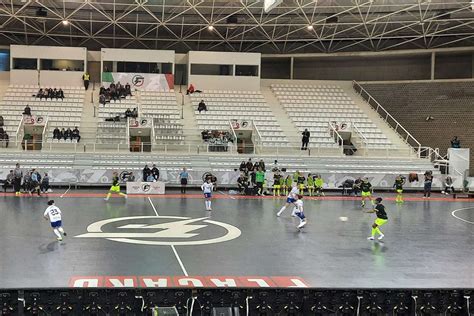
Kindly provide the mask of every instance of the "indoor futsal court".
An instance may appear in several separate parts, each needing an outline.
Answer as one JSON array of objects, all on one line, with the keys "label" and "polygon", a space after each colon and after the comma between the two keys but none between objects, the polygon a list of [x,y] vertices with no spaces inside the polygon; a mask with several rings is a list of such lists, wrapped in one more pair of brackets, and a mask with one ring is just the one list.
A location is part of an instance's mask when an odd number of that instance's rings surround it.
[{"label": "indoor futsal court", "polygon": [[[127,199],[114,197],[104,202],[105,191],[81,191],[57,192],[43,197],[16,196],[3,193],[0,198],[1,229],[0,274],[2,288],[48,288],[78,286],[74,281],[85,277],[128,276],[204,277],[208,276],[251,277],[264,279],[292,276],[298,287],[329,288],[470,288],[474,285],[472,261],[474,263],[473,241],[474,207],[471,200],[452,199],[434,195],[430,200],[409,193],[404,204],[396,206],[393,195],[386,193],[384,201],[390,221],[380,229],[386,234],[383,241],[367,241],[375,215],[364,213],[357,198],[335,195],[322,198],[305,198],[305,213],[309,222],[301,232],[296,229],[298,219],[292,218],[290,208],[279,218],[274,215],[284,203],[284,198],[265,197],[259,198],[232,196],[222,192],[214,194],[212,214],[204,210],[204,201],[201,194],[169,194],[157,197],[131,196]],[[49,224],[42,216],[50,197],[63,212],[63,224],[68,236],[61,242],[57,242]]]}]

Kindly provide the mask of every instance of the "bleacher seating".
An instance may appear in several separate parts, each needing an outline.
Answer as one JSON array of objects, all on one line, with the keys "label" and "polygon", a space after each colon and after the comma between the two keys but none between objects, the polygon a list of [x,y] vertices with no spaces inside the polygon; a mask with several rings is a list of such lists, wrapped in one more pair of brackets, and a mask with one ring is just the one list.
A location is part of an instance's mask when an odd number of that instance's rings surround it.
[{"label": "bleacher seating", "polygon": [[126,98],[122,98],[118,100],[112,100],[104,105],[100,104],[98,113],[99,121],[97,127],[97,133],[96,140],[98,144],[125,144],[128,142],[127,137],[127,121],[115,122],[104,121],[109,118],[113,118],[117,116],[124,116],[126,110],[128,109],[139,108],[135,96],[127,96]]},{"label": "bleacher seating", "polygon": [[328,126],[329,122],[333,121],[342,122],[352,122],[361,132],[366,138],[368,142],[368,146],[374,148],[386,148],[392,146],[391,143],[381,131],[340,87],[336,85],[312,85],[290,84],[272,84],[271,89],[287,112],[289,116],[301,133],[306,129],[311,132],[310,146],[323,147],[337,147],[337,144],[331,136]]},{"label": "bleacher seating", "polygon": [[[191,100],[194,107],[199,130],[224,130],[229,128],[229,121],[233,119],[246,120],[252,120],[260,133],[262,140],[263,146],[288,146],[287,139],[260,91],[231,91],[207,90],[206,92],[191,95]],[[201,112],[201,115],[197,110],[197,106],[202,99],[207,107],[207,111]]]},{"label": "bleacher seating", "polygon": [[[450,141],[453,136],[458,136],[461,142],[461,146],[467,148],[474,148],[474,135],[471,130],[474,119],[474,82],[470,81],[458,82],[431,82],[380,84],[364,84],[363,87],[403,126],[423,145],[439,149],[443,156],[450,146]],[[470,162],[470,172],[474,173],[474,155],[471,149]],[[433,120],[425,120],[431,116]]]},{"label": "bleacher seating", "polygon": [[64,99],[40,99],[34,97],[40,88],[34,85],[11,85],[8,89],[3,99],[3,103],[0,106],[0,113],[4,118],[5,124],[4,128],[12,139],[16,134],[17,129],[22,117],[23,110],[27,104],[30,106],[32,115],[47,117],[50,132],[49,139],[51,142],[52,136],[52,132],[55,127],[73,128],[80,125],[81,118],[84,99],[84,89],[81,87],[62,87],[65,97]]},{"label": "bleacher seating", "polygon": [[178,108],[176,96],[175,92],[172,90],[168,92],[144,91],[141,92],[141,111],[144,117],[152,117],[154,122],[155,140],[158,143],[172,143],[174,144],[184,142],[183,127],[180,121],[180,109]]}]

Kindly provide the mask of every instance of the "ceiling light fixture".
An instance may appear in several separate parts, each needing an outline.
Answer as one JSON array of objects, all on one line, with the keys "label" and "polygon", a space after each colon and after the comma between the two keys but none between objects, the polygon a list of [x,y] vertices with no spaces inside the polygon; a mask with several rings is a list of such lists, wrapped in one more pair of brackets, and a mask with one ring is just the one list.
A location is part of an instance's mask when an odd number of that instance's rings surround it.
[{"label": "ceiling light fixture", "polygon": [[209,31],[213,31],[214,30],[214,26],[213,25],[209,25],[208,28]]},{"label": "ceiling light fixture", "polygon": [[307,26],[307,28],[310,32],[311,31],[314,29],[313,24],[312,26],[311,24]]},{"label": "ceiling light fixture", "polygon": [[65,26],[69,25],[69,21],[65,19],[62,21],[63,26],[64,25]]}]

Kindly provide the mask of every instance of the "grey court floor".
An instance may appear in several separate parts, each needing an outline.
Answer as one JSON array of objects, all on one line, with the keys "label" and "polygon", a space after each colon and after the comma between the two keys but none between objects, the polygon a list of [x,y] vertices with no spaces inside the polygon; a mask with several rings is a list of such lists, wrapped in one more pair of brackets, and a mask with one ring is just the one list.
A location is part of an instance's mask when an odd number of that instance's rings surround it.
[{"label": "grey court floor", "polygon": [[[386,236],[383,243],[367,241],[374,215],[363,213],[358,201],[333,198],[305,201],[305,212],[310,222],[302,233],[296,229],[297,219],[290,217],[290,209],[279,219],[274,214],[284,202],[284,198],[241,199],[218,193],[214,202],[212,215],[205,211],[203,199],[197,194],[186,196],[173,195],[150,199],[146,197],[114,198],[107,202],[99,195],[80,192],[70,192],[64,197],[55,196],[56,204],[63,210],[63,224],[69,236],[57,243],[48,223],[42,217],[48,198],[0,196],[0,288],[66,287],[71,277],[96,275],[111,276],[158,276],[299,276],[312,287],[405,288],[474,288],[474,282],[474,205],[468,202],[437,199],[428,200],[416,199],[397,206],[392,199],[385,202],[390,220],[382,229]],[[341,221],[339,217],[348,217],[348,221]]]}]

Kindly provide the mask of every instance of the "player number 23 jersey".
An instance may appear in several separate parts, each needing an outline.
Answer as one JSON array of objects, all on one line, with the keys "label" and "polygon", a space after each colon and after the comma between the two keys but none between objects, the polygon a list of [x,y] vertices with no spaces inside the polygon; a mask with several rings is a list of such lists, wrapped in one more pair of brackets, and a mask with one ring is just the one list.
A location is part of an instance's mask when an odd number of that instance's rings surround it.
[{"label": "player number 23 jersey", "polygon": [[45,218],[46,216],[49,217],[50,222],[54,222],[62,220],[61,219],[61,212],[59,208],[53,205],[51,206],[50,206],[45,210],[44,214]]},{"label": "player number 23 jersey", "polygon": [[203,193],[211,193],[213,188],[213,184],[211,183],[206,183],[208,182],[204,183],[201,187],[203,191]]}]

